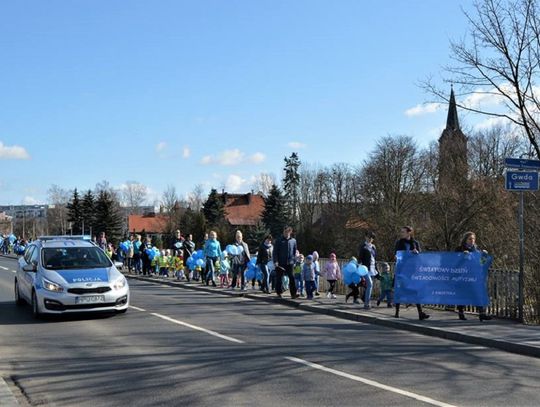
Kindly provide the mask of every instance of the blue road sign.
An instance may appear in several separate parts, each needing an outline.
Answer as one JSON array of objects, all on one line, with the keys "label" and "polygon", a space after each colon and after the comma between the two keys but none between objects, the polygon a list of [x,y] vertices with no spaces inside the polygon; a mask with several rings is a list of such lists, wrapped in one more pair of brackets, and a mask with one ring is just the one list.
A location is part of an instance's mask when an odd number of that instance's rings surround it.
[{"label": "blue road sign", "polygon": [[508,168],[529,169],[533,169],[540,170],[540,160],[525,159],[515,158],[505,158],[505,166]]},{"label": "blue road sign", "polygon": [[539,188],[539,173],[536,171],[517,171],[508,170],[506,173],[506,180],[505,184],[507,190],[512,191],[537,191]]}]

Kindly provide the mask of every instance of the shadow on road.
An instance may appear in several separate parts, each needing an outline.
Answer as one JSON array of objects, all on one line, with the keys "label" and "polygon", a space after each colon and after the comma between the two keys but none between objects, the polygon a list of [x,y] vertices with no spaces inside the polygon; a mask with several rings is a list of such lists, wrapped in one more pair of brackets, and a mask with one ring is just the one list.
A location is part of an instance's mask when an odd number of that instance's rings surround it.
[{"label": "shadow on road", "polygon": [[0,302],[0,325],[42,324],[72,321],[106,319],[116,315],[117,314],[109,312],[93,313],[78,313],[59,315],[49,315],[43,316],[39,319],[33,318],[30,307],[29,305],[17,306],[13,301]]}]

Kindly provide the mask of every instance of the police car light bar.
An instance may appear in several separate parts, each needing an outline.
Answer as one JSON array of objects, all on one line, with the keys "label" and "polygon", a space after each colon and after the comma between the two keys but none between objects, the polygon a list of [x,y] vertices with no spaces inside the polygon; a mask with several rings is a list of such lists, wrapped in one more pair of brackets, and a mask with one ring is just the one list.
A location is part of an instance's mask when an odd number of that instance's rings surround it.
[{"label": "police car light bar", "polygon": [[42,236],[38,237],[38,240],[44,241],[63,240],[81,240],[90,241],[92,236],[88,235],[59,235],[57,236]]}]

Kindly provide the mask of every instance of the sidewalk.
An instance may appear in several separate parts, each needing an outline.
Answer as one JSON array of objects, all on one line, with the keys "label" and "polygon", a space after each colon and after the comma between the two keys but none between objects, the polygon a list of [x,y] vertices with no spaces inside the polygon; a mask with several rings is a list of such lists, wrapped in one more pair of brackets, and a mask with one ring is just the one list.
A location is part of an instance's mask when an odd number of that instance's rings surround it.
[{"label": "sidewalk", "polygon": [[283,298],[279,298],[274,294],[266,295],[250,288],[246,291],[232,290],[208,287],[196,282],[189,283],[176,281],[172,278],[163,278],[147,277],[126,274],[126,277],[143,281],[154,282],[172,286],[230,296],[242,297],[284,305],[315,313],[324,314],[348,320],[374,324],[430,336],[488,347],[527,356],[540,357],[540,327],[523,325],[517,322],[501,319],[494,319],[490,321],[480,322],[477,315],[467,314],[468,321],[459,321],[456,312],[436,310],[426,308],[426,312],[431,316],[429,320],[419,321],[417,311],[414,305],[408,308],[401,306],[399,319],[394,318],[394,308],[388,308],[384,302],[378,308],[373,301],[371,310],[363,310],[363,304],[345,304],[344,296],[340,296],[336,299],[327,299],[325,293],[313,300],[300,299],[294,300],[284,293]]}]

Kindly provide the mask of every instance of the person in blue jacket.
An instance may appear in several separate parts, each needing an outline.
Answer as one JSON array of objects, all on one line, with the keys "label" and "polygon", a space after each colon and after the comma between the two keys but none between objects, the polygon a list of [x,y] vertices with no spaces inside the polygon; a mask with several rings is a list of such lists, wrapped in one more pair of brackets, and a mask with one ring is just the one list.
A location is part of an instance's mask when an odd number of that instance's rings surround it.
[{"label": "person in blue jacket", "polygon": [[204,246],[204,254],[206,261],[207,272],[206,275],[205,280],[207,287],[210,281],[215,288],[216,286],[214,279],[215,262],[219,259],[221,259],[222,253],[220,242],[217,239],[217,235],[215,231],[211,231],[209,234],[209,237]]}]

